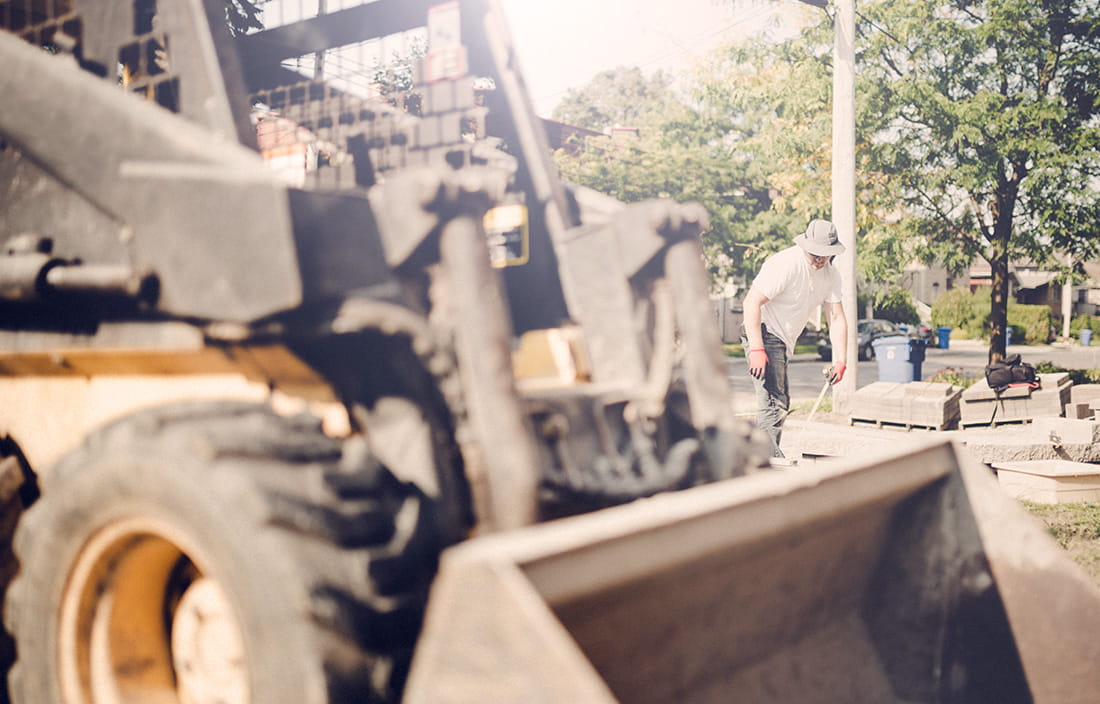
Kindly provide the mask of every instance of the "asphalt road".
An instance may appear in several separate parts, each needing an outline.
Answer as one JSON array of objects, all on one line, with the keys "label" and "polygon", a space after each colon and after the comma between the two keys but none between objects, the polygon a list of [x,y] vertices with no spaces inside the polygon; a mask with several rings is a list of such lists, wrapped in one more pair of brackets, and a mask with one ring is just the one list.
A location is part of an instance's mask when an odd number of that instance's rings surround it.
[{"label": "asphalt road", "polygon": [[[957,369],[972,376],[981,377],[988,360],[988,345],[982,341],[952,340],[948,349],[931,348],[925,349],[925,359],[921,366],[921,380],[927,380],[941,370],[950,368]],[[1100,368],[1100,346],[1082,347],[1078,345],[1053,344],[1049,345],[1013,345],[1008,348],[1009,353],[1019,353],[1023,361],[1034,364],[1043,361],[1049,361],[1065,369]],[[815,354],[800,354],[791,359],[789,373],[792,404],[816,400],[824,383],[822,371],[830,365]],[[730,359],[728,364],[736,408],[740,410],[751,410],[756,407],[745,359]],[[877,361],[858,362],[857,384],[859,388],[879,380],[879,366]]]}]

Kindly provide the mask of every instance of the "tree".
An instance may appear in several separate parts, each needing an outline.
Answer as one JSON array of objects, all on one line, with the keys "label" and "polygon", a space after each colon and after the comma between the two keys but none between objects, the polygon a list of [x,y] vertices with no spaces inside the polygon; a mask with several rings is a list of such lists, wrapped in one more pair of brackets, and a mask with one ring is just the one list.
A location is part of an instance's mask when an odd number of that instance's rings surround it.
[{"label": "tree", "polygon": [[[777,39],[761,35],[727,45],[713,55],[699,73],[695,93],[699,101],[716,114],[725,114],[741,135],[736,148],[750,156],[753,182],[764,184],[773,196],[768,211],[755,218],[762,246],[772,251],[790,243],[789,237],[813,218],[830,218],[831,208],[832,67],[834,31],[827,15],[816,13],[823,21],[811,22],[799,32]],[[937,260],[958,271],[970,261],[923,248],[898,225],[904,214],[891,173],[877,160],[873,147],[882,118],[864,97],[867,91],[859,85],[857,109],[857,281],[866,301],[886,300],[900,289],[904,268],[916,260]],[[763,225],[769,218],[783,221],[779,231],[770,233]]]},{"label": "tree", "polygon": [[861,5],[858,71],[865,133],[874,130],[869,160],[890,179],[881,185],[904,206],[895,229],[918,244],[924,254],[960,264],[980,255],[992,268],[990,361],[1004,357],[1010,259],[1024,257],[1053,265],[1060,251],[1079,261],[1097,254],[1100,216],[1094,193],[1100,171],[1100,132],[1097,97],[1100,84],[1100,13],[1095,0],[865,0]]},{"label": "tree", "polygon": [[570,89],[552,112],[553,119],[572,125],[603,132],[616,125],[635,126],[649,114],[660,111],[672,98],[671,88],[672,78],[667,74],[659,70],[647,79],[638,67],[620,67],[599,73],[586,85],[579,89]]},{"label": "tree", "polygon": [[719,144],[721,159],[740,165],[745,190],[756,195],[754,208],[744,215],[744,226],[728,244],[727,254],[741,261],[745,272],[755,271],[767,256],[792,244],[792,236],[802,231],[810,219],[829,217],[830,185],[830,88],[828,55],[831,45],[820,30],[815,37],[808,35],[777,42],[762,36],[730,44],[715,52],[696,72],[692,95],[702,120],[722,136]]},{"label": "tree", "polygon": [[232,35],[242,35],[254,30],[261,30],[265,28],[259,18],[261,11],[256,0],[224,0],[227,23]]},{"label": "tree", "polygon": [[583,151],[560,150],[555,157],[564,178],[628,202],[665,197],[681,201],[698,201],[709,211],[711,223],[703,242],[715,282],[743,278],[756,257],[744,258],[743,251],[759,252],[754,239],[747,236],[748,224],[756,214],[767,211],[769,200],[768,190],[753,186],[748,175],[749,160],[732,154],[728,144],[731,135],[729,119],[719,119],[688,104],[671,90],[669,79],[663,75],[647,81],[636,67],[601,73],[590,84],[568,95],[553,113],[556,119],[592,129],[602,129],[625,122],[639,129],[639,137],[617,140],[607,138],[589,139]]}]

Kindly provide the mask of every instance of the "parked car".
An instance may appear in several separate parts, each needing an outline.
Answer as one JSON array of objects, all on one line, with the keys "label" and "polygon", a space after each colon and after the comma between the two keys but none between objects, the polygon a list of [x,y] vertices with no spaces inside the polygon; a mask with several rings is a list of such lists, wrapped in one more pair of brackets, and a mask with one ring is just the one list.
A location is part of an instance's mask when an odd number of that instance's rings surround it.
[{"label": "parked car", "polygon": [[[892,322],[884,319],[865,319],[857,321],[858,359],[862,361],[874,359],[873,341],[880,338],[892,336],[907,336],[905,332]],[[828,361],[832,360],[832,352],[831,341],[826,335],[818,342],[817,351],[822,360]]]},{"label": "parked car", "polygon": [[896,326],[903,331],[903,333],[911,337],[924,340],[926,347],[938,347],[938,338],[936,330],[928,325],[921,323],[916,325],[900,324]]}]

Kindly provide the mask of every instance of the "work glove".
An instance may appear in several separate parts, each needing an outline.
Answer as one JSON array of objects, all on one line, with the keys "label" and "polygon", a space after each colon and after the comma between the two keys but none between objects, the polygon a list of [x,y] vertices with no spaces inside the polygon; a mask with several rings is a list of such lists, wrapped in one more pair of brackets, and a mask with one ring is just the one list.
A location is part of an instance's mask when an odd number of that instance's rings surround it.
[{"label": "work glove", "polygon": [[846,370],[846,365],[842,363],[831,366],[828,375],[829,384],[834,385],[840,382],[842,379]]},{"label": "work glove", "polygon": [[750,349],[748,359],[750,375],[761,380],[764,376],[765,370],[769,360],[768,356],[764,348]]}]

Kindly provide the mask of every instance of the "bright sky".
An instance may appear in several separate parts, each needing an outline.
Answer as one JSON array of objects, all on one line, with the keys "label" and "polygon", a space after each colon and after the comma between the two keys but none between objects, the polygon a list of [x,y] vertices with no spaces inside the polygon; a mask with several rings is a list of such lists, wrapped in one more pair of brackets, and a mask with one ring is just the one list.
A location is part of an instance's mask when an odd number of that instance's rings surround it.
[{"label": "bright sky", "polygon": [[724,39],[762,30],[767,21],[778,13],[788,16],[808,7],[792,0],[773,2],[758,0],[734,9],[728,0],[501,0],[510,25],[528,87],[539,113],[547,118],[568,89],[581,87],[599,72],[621,66],[639,66],[647,76],[660,68],[672,71],[684,70]]}]

